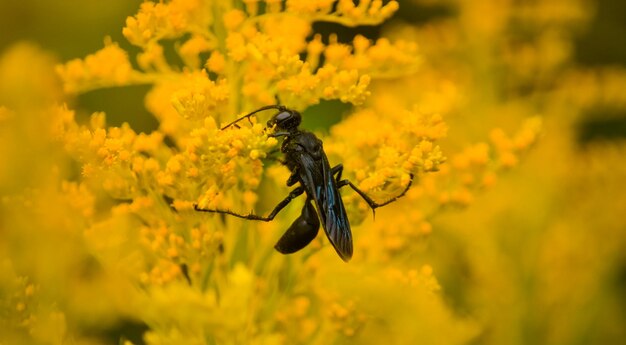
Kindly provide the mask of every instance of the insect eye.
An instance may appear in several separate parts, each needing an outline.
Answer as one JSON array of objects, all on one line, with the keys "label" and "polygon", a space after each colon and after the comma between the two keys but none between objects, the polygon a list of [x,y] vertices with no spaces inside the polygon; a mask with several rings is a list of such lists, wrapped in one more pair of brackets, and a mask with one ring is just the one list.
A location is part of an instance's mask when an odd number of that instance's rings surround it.
[{"label": "insect eye", "polygon": [[291,129],[296,128],[300,125],[301,119],[300,114],[294,111],[282,111],[274,116],[268,123],[268,127],[275,125],[279,128],[284,129]]},{"label": "insect eye", "polygon": [[292,115],[291,113],[284,111],[286,112],[282,112],[276,115],[275,118],[277,122],[281,122],[286,120],[290,118]]}]

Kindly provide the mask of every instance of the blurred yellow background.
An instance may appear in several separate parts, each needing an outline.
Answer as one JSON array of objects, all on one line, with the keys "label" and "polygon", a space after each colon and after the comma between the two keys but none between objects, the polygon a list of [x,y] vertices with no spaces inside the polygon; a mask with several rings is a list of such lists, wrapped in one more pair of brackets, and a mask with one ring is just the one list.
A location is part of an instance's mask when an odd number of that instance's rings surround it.
[{"label": "blurred yellow background", "polygon": [[[157,131],[163,120],[146,109],[151,85],[136,85],[97,89],[79,94],[64,93],[54,66],[101,50],[107,35],[132,57],[142,50],[128,43],[122,32],[127,17],[137,13],[141,1],[42,1],[0,2],[0,284],[0,344],[99,344],[131,342],[135,344],[198,343],[371,344],[384,341],[397,344],[618,344],[626,342],[626,76],[626,5],[615,1],[523,1],[405,0],[393,17],[379,27],[315,23],[314,32],[336,33],[341,42],[349,42],[357,34],[418,42],[422,65],[414,75],[375,79],[370,86],[372,95],[365,107],[382,116],[385,109],[411,108],[417,102],[421,111],[442,113],[448,128],[447,138],[437,142],[448,159],[437,176],[453,175],[439,183],[437,177],[421,176],[408,200],[377,212],[376,219],[358,219],[358,206],[353,206],[357,258],[345,268],[327,245],[298,262],[258,259],[236,252],[260,243],[271,248],[265,225],[231,225],[261,231],[238,242],[231,258],[209,264],[219,275],[193,294],[173,258],[136,254],[132,238],[144,236],[132,217],[120,217],[119,202],[91,184],[80,161],[49,144],[49,104],[65,104],[76,112],[77,123],[98,122],[93,112],[105,112],[107,126],[121,126],[126,121],[136,133]],[[354,126],[340,117],[361,110],[336,101],[324,101],[305,110],[304,127],[322,133],[330,154],[343,158]],[[530,149],[519,143],[521,154],[502,143],[498,129],[515,134],[527,118],[541,117],[543,130]],[[153,277],[127,278],[147,267],[163,267],[168,258],[174,283],[154,284],[163,290],[152,290]],[[466,167],[467,147],[486,141],[494,148],[486,164]],[[165,220],[164,229],[192,216],[182,211]],[[273,279],[289,287],[286,301],[280,300]],[[219,252],[216,238],[204,234],[201,242]],[[145,200],[132,199],[131,214]],[[247,311],[244,322],[234,317],[241,309]],[[335,296],[357,296],[355,304]],[[243,337],[238,326],[240,321],[248,326]],[[431,197],[430,203],[419,203],[424,194]],[[193,186],[196,198],[205,187]],[[212,219],[217,228],[227,223]],[[194,234],[179,241],[193,242]],[[273,195],[260,203],[272,204]],[[267,300],[271,307],[257,306]]]}]

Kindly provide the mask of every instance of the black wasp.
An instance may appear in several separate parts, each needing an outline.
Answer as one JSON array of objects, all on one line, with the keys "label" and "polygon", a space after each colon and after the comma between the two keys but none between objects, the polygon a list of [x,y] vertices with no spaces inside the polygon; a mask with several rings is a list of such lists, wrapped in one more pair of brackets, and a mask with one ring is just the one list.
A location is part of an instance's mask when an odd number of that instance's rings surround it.
[{"label": "black wasp", "polygon": [[340,257],[346,262],[352,257],[353,247],[351,229],[339,191],[341,187],[348,185],[366,201],[372,210],[386,205],[405,195],[412,183],[413,175],[404,190],[398,195],[382,203],[377,203],[368,196],[347,179],[341,179],[343,168],[342,163],[331,168],[321,142],[313,133],[298,129],[301,122],[301,116],[298,112],[279,105],[270,105],[258,109],[223,127],[222,130],[230,127],[242,120],[264,110],[275,109],[279,111],[267,123],[267,128],[275,128],[270,137],[284,137],[280,150],[284,155],[284,163],[292,173],[287,181],[287,186],[299,185],[289,193],[287,197],[279,203],[266,218],[255,214],[241,215],[229,210],[203,209],[194,204],[195,211],[222,213],[249,220],[270,221],[287,205],[296,197],[305,193],[307,198],[299,216],[276,243],[275,249],[284,254],[294,253],[308,245],[317,235],[321,221],[328,238]]}]

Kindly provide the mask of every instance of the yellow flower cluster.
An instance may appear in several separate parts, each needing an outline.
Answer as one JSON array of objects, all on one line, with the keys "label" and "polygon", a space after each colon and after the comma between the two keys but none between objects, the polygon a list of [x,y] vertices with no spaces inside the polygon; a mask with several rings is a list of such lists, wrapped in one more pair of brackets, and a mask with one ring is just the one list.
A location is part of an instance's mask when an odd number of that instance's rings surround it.
[{"label": "yellow flower cluster", "polygon": [[104,48],[97,52],[88,56],[84,59],[75,59],[68,62],[67,64],[58,66],[57,73],[64,79],[64,87],[67,92],[83,92],[92,89],[127,85],[136,82],[136,72],[134,72],[127,53],[116,44],[106,40]]},{"label": "yellow flower cluster", "polygon": [[332,140],[326,146],[327,154],[339,156],[346,168],[354,174],[360,189],[367,193],[376,192],[388,188],[389,181],[398,181],[394,186],[402,186],[407,184],[409,179],[409,173],[419,176],[425,172],[437,171],[439,167],[445,160],[440,148],[434,142],[445,137],[447,132],[447,127],[440,115],[429,115],[421,113],[417,109],[400,111],[393,110],[389,111],[383,108],[372,108],[356,112],[340,124],[332,128]]},{"label": "yellow flower cluster", "polygon": [[[253,100],[253,104],[262,104],[273,103],[273,98],[277,97],[284,103],[298,109],[317,103],[322,99],[339,99],[347,103],[361,104],[368,95],[367,87],[370,80],[369,76],[352,67],[338,66],[329,61],[322,66],[299,60],[298,52],[289,49],[289,45],[281,38],[294,36],[270,35],[248,30],[245,34],[237,32],[229,34],[227,41],[231,56],[235,62],[245,62],[246,68],[255,74],[243,73],[242,86],[243,95],[247,98]],[[311,59],[318,59],[321,52],[309,54]],[[257,73],[265,78],[256,78]],[[363,72],[368,73],[364,68]]]},{"label": "yellow flower cluster", "polygon": [[289,14],[294,14],[308,21],[325,21],[338,23],[346,26],[369,25],[377,25],[388,19],[398,10],[399,6],[397,1],[393,0],[383,4],[383,0],[374,0],[360,1],[357,5],[351,0],[304,0],[300,1],[296,0],[287,0],[283,6],[282,1],[270,0],[261,1],[259,0],[244,0],[247,13],[251,15],[258,15],[260,7],[259,3],[265,3],[266,8],[266,12],[265,16],[277,14],[283,11]]},{"label": "yellow flower cluster", "polygon": [[191,119],[198,121],[208,117],[226,105],[229,97],[229,91],[225,81],[220,79],[217,83],[209,79],[205,72],[199,71],[197,72],[188,74],[176,87],[176,92],[174,90],[170,101],[177,113],[184,118]]},{"label": "yellow flower cluster", "polygon": [[594,107],[611,107],[619,109],[626,107],[626,95],[621,91],[626,81],[626,69],[618,67],[604,67],[602,68],[570,71],[564,76],[555,92],[556,96],[564,101],[574,104],[585,109],[590,109]]},{"label": "yellow flower cluster", "polygon": [[[142,185],[146,177],[159,172],[159,162],[153,158],[144,158],[141,154],[158,154],[163,137],[160,133],[156,132],[149,135],[135,133],[127,124],[120,127],[105,128],[105,116],[101,113],[92,114],[89,126],[78,126],[74,120],[74,112],[64,107],[56,108],[55,115],[51,122],[51,131],[53,136],[60,140],[67,151],[82,163],[82,174],[85,178],[101,180],[103,188],[113,196],[120,199],[130,199],[141,195]],[[136,172],[142,172],[144,176],[137,176]]]},{"label": "yellow flower cluster", "polygon": [[[25,74],[11,73],[22,55],[35,71],[51,71],[49,58],[34,59],[40,51],[22,48],[0,63],[0,343],[103,343],[114,339],[124,344],[429,344],[502,344],[519,342],[519,335],[531,328],[527,340],[538,343],[567,343],[574,339],[604,339],[572,328],[571,324],[623,334],[607,319],[624,320],[614,306],[596,315],[575,313],[588,303],[612,301],[617,294],[604,293],[605,286],[622,291],[614,282],[626,247],[614,214],[623,214],[624,148],[607,144],[581,150],[570,143],[575,122],[596,105],[625,108],[625,72],[617,68],[581,70],[573,66],[571,25],[589,18],[583,1],[553,0],[521,3],[415,0],[426,7],[436,3],[451,10],[444,19],[419,26],[399,21],[381,30],[381,37],[374,40],[362,35],[339,41],[343,35],[314,33],[313,24],[328,22],[351,27],[381,24],[399,9],[398,1],[305,0],[263,1],[147,0],[126,22],[122,35],[140,51],[134,56],[107,39],[102,50],[56,67],[67,94],[63,96],[48,79],[32,94],[17,91]],[[273,114],[265,111],[222,130],[227,123],[259,107],[279,103],[303,113],[305,123],[318,115],[335,124],[316,131],[332,166],[343,164],[343,175],[376,201],[384,202],[412,184],[406,195],[370,216],[368,205],[348,187],[340,188],[356,249],[351,263],[343,265],[322,232],[304,249],[288,257],[276,253],[272,246],[299,215],[305,196],[293,201],[271,222],[254,222],[223,215],[196,212],[192,206],[264,215],[287,195],[289,170],[280,164],[280,139],[272,137],[264,122]],[[145,106],[158,124],[142,132],[133,124],[109,125],[103,112],[84,114],[74,96],[95,89],[146,84]],[[332,107],[341,102],[352,106],[344,115]],[[25,109],[29,99],[48,99]],[[142,338],[126,333],[139,330]]]},{"label": "yellow flower cluster", "polygon": [[[305,38],[310,34],[312,22],[333,19],[344,24],[351,23],[358,25],[379,23],[392,14],[399,7],[394,0],[382,6],[382,1],[361,1],[357,6],[351,1],[339,1],[335,12],[327,13],[334,2],[288,2],[284,10],[276,9],[280,2],[267,2],[267,13],[258,15],[257,1],[246,2],[247,12],[233,9],[226,4],[212,8],[208,2],[179,0],[166,3],[144,3],[137,15],[127,20],[124,35],[129,41],[142,49],[136,60],[143,71],[133,71],[126,55],[115,43],[107,42],[104,49],[82,60],[75,60],[58,68],[68,91],[81,92],[94,88],[142,83],[155,83],[154,91],[168,89],[186,89],[181,79],[206,79],[205,83],[215,82],[224,89],[217,94],[208,96],[204,101],[217,103],[226,102],[229,108],[217,110],[224,114],[232,114],[245,107],[274,103],[276,97],[293,108],[300,109],[324,99],[336,99],[360,105],[370,93],[366,91],[371,77],[391,76],[414,71],[420,60],[415,45],[401,40],[394,44],[382,38],[373,45],[364,37],[356,36],[353,47],[338,43],[335,36],[331,36],[329,45],[325,47],[319,35],[307,43]],[[210,80],[208,75],[176,73],[166,60],[161,40],[182,38],[186,33],[191,36],[175,49],[187,68],[196,69],[202,64],[209,71],[217,74],[218,80]],[[247,103],[228,98],[233,90],[242,90]],[[210,57],[203,64],[200,55],[210,51]],[[300,61],[298,54],[307,53],[306,60]],[[172,98],[160,93],[156,98],[167,99]],[[162,124],[171,122],[170,115],[163,119]],[[218,39],[215,35],[218,31],[226,35]],[[301,15],[306,8],[311,17]],[[326,62],[319,64],[322,53]],[[168,107],[159,106],[164,111]]]},{"label": "yellow flower cluster", "polygon": [[34,307],[33,302],[37,288],[29,281],[27,277],[17,277],[15,271],[10,262],[5,260],[1,263],[2,271],[1,276],[4,287],[11,291],[15,291],[13,295],[3,296],[0,302],[4,310],[16,313],[7,313],[5,317],[9,316],[10,318],[3,319],[3,322],[13,324],[11,326],[18,328],[28,328],[34,321],[34,315],[30,309]]},{"label": "yellow flower cluster", "polygon": [[[397,2],[363,1],[356,5],[350,1],[322,2],[266,2],[262,12],[255,1],[247,1],[245,12],[227,5],[215,5],[208,1],[173,1],[143,4],[137,15],[128,18],[123,33],[129,42],[141,48],[136,60],[140,70],[133,70],[127,55],[115,43],[107,42],[104,49],[82,60],[75,60],[57,68],[69,92],[82,92],[101,87],[149,83],[153,85],[146,97],[146,105],[159,121],[159,129],[150,134],[136,133],[126,123],[119,127],[107,127],[103,113],[92,114],[89,126],[77,125],[72,111],[62,107],[56,108],[50,132],[82,166],[83,186],[90,185],[98,196],[100,189],[115,199],[130,201],[112,207],[112,218],[92,225],[84,234],[104,265],[119,267],[113,248],[123,240],[138,244],[123,258],[128,265],[120,270],[143,286],[152,287],[145,302],[154,304],[147,310],[158,310],[173,301],[159,300],[163,293],[156,287],[184,289],[179,283],[188,277],[195,287],[199,282],[216,292],[230,290],[231,279],[221,280],[221,251],[239,261],[245,261],[255,250],[239,248],[250,235],[229,231],[221,224],[192,211],[192,203],[198,203],[202,207],[241,210],[252,210],[259,200],[256,190],[260,187],[263,175],[263,161],[278,144],[254,118],[228,130],[220,130],[221,125],[236,117],[239,112],[278,101],[300,110],[327,98],[362,105],[370,94],[368,87],[373,78],[388,78],[399,74],[415,72],[421,60],[415,44],[401,40],[394,43],[384,37],[375,42],[359,35],[349,44],[339,43],[336,35],[330,35],[327,45],[319,34],[307,41],[313,21],[332,21],[348,25],[373,24],[388,18],[397,8]],[[441,117],[408,112],[389,118],[383,128],[402,126],[407,130],[400,136],[390,136],[388,131],[378,131],[362,136],[363,144],[337,141],[334,145],[343,145],[343,150],[335,150],[331,144],[328,152],[345,158],[366,191],[377,191],[380,196],[390,195],[409,183],[409,172],[418,175],[435,170],[446,160],[433,141],[445,136],[446,127]],[[142,318],[153,328],[145,337],[150,342],[194,338],[190,333],[180,333],[177,320],[159,327],[160,320],[150,321],[155,315],[147,311]],[[336,307],[337,327],[346,336],[350,336],[366,322],[361,316],[357,324],[343,320],[353,312],[341,312]],[[168,63],[163,42],[167,39],[181,40],[175,49],[184,64],[183,70]],[[301,326],[313,333],[312,319],[320,311],[303,305],[292,313],[303,317]],[[225,320],[215,321],[223,330],[202,323],[199,327],[212,329],[215,339],[225,339],[238,329],[234,324],[223,329]],[[230,297],[221,296],[221,303],[208,307],[223,311],[229,310],[228,303],[242,300],[238,290]],[[355,114],[351,124],[369,119],[361,124],[377,128],[376,116],[364,110],[364,115]],[[257,246],[270,253],[272,238],[265,235]],[[351,163],[349,156],[372,150],[358,162]],[[88,216],[95,204],[92,195],[82,212]],[[254,333],[240,336],[278,338],[271,334]],[[295,300],[320,302],[320,297],[310,296]],[[338,127],[332,136],[340,139],[342,128]],[[131,224],[138,227],[133,231],[121,231]],[[236,308],[247,308],[245,298]],[[243,265],[232,274],[244,270]],[[286,334],[301,334],[286,330]],[[106,231],[110,227],[121,230]]]},{"label": "yellow flower cluster", "polygon": [[[161,2],[155,3],[147,1],[141,4],[138,14],[132,17],[128,17],[126,21],[126,25],[123,30],[124,35],[130,43],[145,48],[158,43],[159,40],[177,38],[187,33],[205,34],[206,39],[212,36],[205,30],[213,21],[210,2],[191,0],[174,0],[166,3]],[[198,37],[193,36],[186,42],[193,41],[197,41]]]},{"label": "yellow flower cluster", "polygon": [[397,269],[391,269],[388,271],[389,279],[397,281],[402,284],[407,285],[414,288],[419,286],[424,287],[429,290],[433,292],[440,290],[440,286],[436,279],[433,275],[433,269],[430,265],[425,265],[420,268],[420,270],[412,269],[407,272],[403,272]]},{"label": "yellow flower cluster", "polygon": [[436,176],[424,177],[429,180],[426,184],[433,183],[432,189],[437,191],[436,195],[430,195],[442,206],[452,205],[467,206],[473,201],[475,193],[489,187],[493,186],[497,178],[497,174],[504,169],[513,167],[517,165],[521,155],[529,149],[536,141],[542,130],[542,122],[541,118],[536,117],[528,119],[514,136],[510,138],[502,129],[492,129],[489,143],[478,143],[467,147],[462,151],[451,157],[449,166],[444,166]]},{"label": "yellow flower cluster", "polygon": [[[204,186],[208,188],[200,200],[200,206],[214,208],[229,208],[233,206],[228,200],[237,200],[242,198],[244,209],[251,209],[256,202],[256,198],[252,191],[257,189],[260,183],[263,165],[261,159],[267,157],[267,152],[276,147],[277,140],[264,134],[263,126],[256,124],[251,127],[244,127],[235,130],[221,131],[216,127],[213,121],[207,120],[205,127],[197,129],[192,132],[192,139],[183,157],[187,161],[196,162],[198,170],[212,173],[194,177]],[[225,193],[230,191],[228,198],[224,198]],[[238,195],[243,188],[243,193]]]}]

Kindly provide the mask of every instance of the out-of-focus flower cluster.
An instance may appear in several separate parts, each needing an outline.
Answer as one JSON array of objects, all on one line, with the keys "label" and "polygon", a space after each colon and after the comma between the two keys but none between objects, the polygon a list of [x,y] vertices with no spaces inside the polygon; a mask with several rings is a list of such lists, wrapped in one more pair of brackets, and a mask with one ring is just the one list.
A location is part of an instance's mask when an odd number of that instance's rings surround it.
[{"label": "out-of-focus flower cluster", "polygon": [[[598,106],[624,108],[625,72],[619,68],[581,69],[571,64],[572,33],[590,14],[587,2],[558,0],[519,3],[415,0],[421,8],[435,5],[451,9],[445,17],[420,26],[392,21],[375,40],[359,34],[345,41],[341,35],[314,33],[314,23],[332,23],[347,27],[382,24],[400,9],[397,1],[308,0],[260,1],[171,0],[144,2],[126,21],[122,34],[138,53],[134,54],[107,38],[101,51],[53,67],[55,59],[31,45],[19,45],[3,55],[0,66],[0,343],[244,344],[413,344],[516,343],[527,330],[529,342],[563,344],[572,339],[603,339],[595,333],[612,325],[599,326],[592,320],[623,317],[614,306],[595,313],[591,321],[577,311],[602,300],[617,260],[623,260],[624,236],[610,215],[621,211],[623,164],[609,170],[602,162],[618,162],[623,146],[596,145],[580,156],[571,145],[573,122],[585,117],[585,111]],[[316,104],[330,100],[353,105],[347,114],[336,113],[335,126],[319,134],[331,164],[344,164],[343,175],[375,200],[384,201],[401,192],[413,176],[412,187],[403,198],[377,211],[374,219],[362,199],[347,188],[341,189],[355,241],[355,255],[351,263],[343,264],[321,233],[308,247],[295,254],[283,257],[272,246],[298,215],[303,201],[295,201],[270,223],[247,221],[226,216],[194,212],[193,206],[265,214],[290,192],[285,184],[290,172],[280,164],[280,142],[263,126],[271,110],[222,131],[222,126],[261,106],[280,103],[314,118]],[[76,96],[99,89],[149,85],[144,104],[157,123],[153,131],[144,134],[129,124],[109,125],[105,113],[86,114],[72,105]],[[606,244],[586,229],[588,225],[616,241]],[[611,209],[596,210],[605,197],[614,198]],[[589,188],[597,178],[606,178],[606,189]],[[516,203],[524,206],[519,214],[511,211]],[[50,77],[55,69],[62,82]],[[595,261],[592,252],[607,260]]]}]

